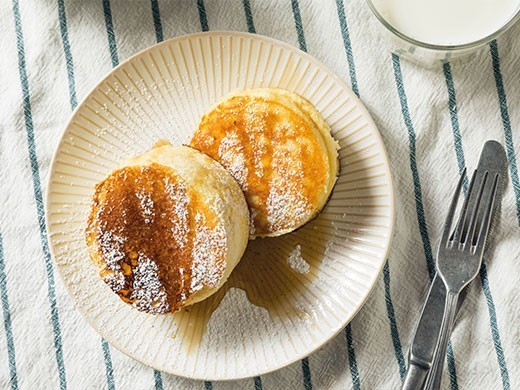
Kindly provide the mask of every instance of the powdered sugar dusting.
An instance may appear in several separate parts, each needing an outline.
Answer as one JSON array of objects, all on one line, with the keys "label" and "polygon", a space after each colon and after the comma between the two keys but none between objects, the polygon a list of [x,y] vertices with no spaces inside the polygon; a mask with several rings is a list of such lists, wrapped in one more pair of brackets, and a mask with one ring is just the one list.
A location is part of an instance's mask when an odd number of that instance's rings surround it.
[{"label": "powdered sugar dusting", "polygon": [[195,217],[196,227],[196,233],[193,250],[193,258],[191,287],[192,291],[198,291],[205,285],[213,288],[217,286],[221,279],[226,265],[225,260],[226,248],[226,236],[224,227],[218,224],[212,229],[207,226],[207,222],[203,214],[197,213]]},{"label": "powdered sugar dusting", "polygon": [[252,101],[246,106],[245,113],[245,131],[247,135],[249,143],[253,151],[253,157],[254,173],[258,178],[262,178],[264,175],[264,163],[264,156],[269,152],[268,148],[270,142],[267,135],[267,126],[268,115],[262,103]]},{"label": "powdered sugar dusting", "polygon": [[123,272],[120,270],[112,272],[108,272],[103,279],[112,290],[117,293],[119,291],[124,288],[125,284],[125,278]]},{"label": "powdered sugar dusting", "polygon": [[103,225],[99,225],[97,231],[98,229],[100,248],[107,266],[109,270],[113,271],[117,271],[121,269],[120,262],[124,260],[125,256],[124,245],[126,238],[113,232],[109,230],[105,230]]},{"label": "powdered sugar dusting", "polygon": [[310,270],[310,265],[302,256],[301,246],[299,244],[291,251],[287,260],[288,265],[295,271],[302,274],[308,273]]},{"label": "powdered sugar dusting", "polygon": [[219,146],[218,153],[222,163],[244,190],[247,189],[247,180],[248,170],[246,166],[244,154],[244,149],[236,132],[231,132],[222,139]]},{"label": "powdered sugar dusting", "polygon": [[144,221],[146,224],[153,222],[154,214],[154,203],[151,197],[153,195],[149,192],[147,192],[143,189],[135,194],[135,195],[140,202],[141,210]]},{"label": "powdered sugar dusting", "polygon": [[273,231],[279,230],[286,225],[288,218],[297,223],[306,218],[310,208],[309,200],[302,193],[300,179],[302,175],[301,165],[302,161],[292,161],[293,166],[288,166],[287,161],[287,156],[283,153],[277,152],[273,158],[273,164],[278,174],[271,179],[269,194],[267,200],[267,213],[266,217],[270,228]]},{"label": "powdered sugar dusting", "polygon": [[[304,164],[307,163],[300,158],[294,158],[300,154],[301,143],[289,139],[279,145],[274,151],[272,159],[273,169],[278,173],[272,177],[270,184],[270,189],[267,201],[267,219],[270,229],[274,231],[281,229],[286,225],[289,218],[297,226],[303,221],[309,218],[309,213],[312,212],[312,206],[308,197],[304,193],[304,187],[305,173]],[[280,127],[287,127],[283,122]]]},{"label": "powdered sugar dusting", "polygon": [[177,217],[178,221],[177,223],[172,223],[171,230],[181,248],[184,248],[188,241],[188,207],[190,200],[189,194],[187,192],[185,184],[183,182],[173,183],[168,177],[164,181],[166,193],[174,205],[174,212]]},{"label": "powdered sugar dusting", "polygon": [[133,281],[133,290],[129,298],[133,301],[132,305],[139,310],[148,312],[154,314],[164,313],[169,311],[169,306],[167,298],[167,294],[165,289],[159,278],[158,271],[158,267],[156,263],[144,255],[140,255],[139,263],[133,271],[134,280]]},{"label": "powdered sugar dusting", "polygon": [[284,193],[284,189],[272,186],[267,201],[267,219],[271,230],[275,231],[281,228],[289,217],[295,220],[301,220],[306,213],[308,205],[304,198],[288,191]]}]

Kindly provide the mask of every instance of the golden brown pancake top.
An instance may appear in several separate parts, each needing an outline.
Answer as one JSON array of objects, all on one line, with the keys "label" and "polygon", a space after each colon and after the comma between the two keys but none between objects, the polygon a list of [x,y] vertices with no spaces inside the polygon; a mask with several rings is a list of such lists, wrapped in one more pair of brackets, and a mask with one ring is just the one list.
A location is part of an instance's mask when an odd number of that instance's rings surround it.
[{"label": "golden brown pancake top", "polygon": [[193,189],[186,187],[181,179],[171,168],[155,163],[143,166],[130,166],[114,171],[96,187],[86,233],[93,261],[100,269],[101,278],[124,300],[139,310],[155,314],[177,311],[192,294],[205,286],[216,287],[224,272],[226,249],[225,229],[219,224],[215,214]]},{"label": "golden brown pancake top", "polygon": [[315,130],[309,126],[309,119],[303,118],[301,113],[276,101],[252,96],[242,95],[232,97],[204,115],[190,145],[219,161],[236,179],[244,192],[250,209],[252,221],[252,235],[260,236],[299,226],[314,216],[316,206],[326,189],[326,184],[329,178],[327,154],[321,145]]}]

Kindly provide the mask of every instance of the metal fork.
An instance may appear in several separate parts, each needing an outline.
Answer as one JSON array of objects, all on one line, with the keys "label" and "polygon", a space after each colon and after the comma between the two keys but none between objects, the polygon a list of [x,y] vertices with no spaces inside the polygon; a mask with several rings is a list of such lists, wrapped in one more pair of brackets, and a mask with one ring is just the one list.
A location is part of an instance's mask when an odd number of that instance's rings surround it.
[{"label": "metal fork", "polygon": [[[453,221],[466,171],[462,173],[449,209],[437,256],[437,272],[446,286],[446,301],[436,354],[430,373],[430,378],[440,377],[449,339],[454,322],[459,296],[463,288],[477,276],[481,265],[484,250],[490,227],[497,194],[497,190],[502,182],[502,173],[492,169],[482,172],[477,169],[473,174],[468,192],[457,223],[453,230]],[[440,379],[435,387],[431,379],[425,388],[432,389],[440,384]]]}]

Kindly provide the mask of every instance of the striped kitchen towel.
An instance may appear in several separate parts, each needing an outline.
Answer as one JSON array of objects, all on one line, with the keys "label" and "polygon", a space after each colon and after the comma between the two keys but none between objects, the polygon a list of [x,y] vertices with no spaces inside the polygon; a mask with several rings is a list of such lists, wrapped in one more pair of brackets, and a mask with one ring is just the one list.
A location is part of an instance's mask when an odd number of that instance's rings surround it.
[{"label": "striped kitchen towel", "polygon": [[[509,184],[505,193],[501,215],[495,227],[496,237],[476,281],[470,287],[449,348],[443,389],[520,389],[520,184],[517,163],[520,140],[520,24],[464,62],[423,69],[399,59],[386,50],[364,0],[3,0],[0,4],[0,184],[0,293],[3,325],[0,329],[0,388],[5,389],[277,389],[398,389],[406,369],[406,354],[413,329],[434,270],[433,252],[457,175],[465,166],[474,167],[485,139],[497,139],[506,146],[509,167]],[[350,85],[372,114],[387,146],[394,178],[396,198],[396,232],[389,258],[376,288],[361,311],[341,334],[309,357],[276,372],[248,380],[221,383],[193,381],[158,372],[131,359],[110,346],[92,330],[67,297],[50,256],[44,216],[43,195],[51,158],[70,113],[84,96],[110,69],[131,55],[159,41],[203,30],[234,30],[263,34],[289,43],[319,59]]]}]

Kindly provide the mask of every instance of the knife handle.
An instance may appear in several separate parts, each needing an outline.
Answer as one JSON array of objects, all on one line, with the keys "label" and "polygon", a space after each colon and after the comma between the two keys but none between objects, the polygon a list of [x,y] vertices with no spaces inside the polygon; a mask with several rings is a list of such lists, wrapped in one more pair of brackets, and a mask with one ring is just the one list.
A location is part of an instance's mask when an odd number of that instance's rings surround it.
[{"label": "knife handle", "polygon": [[401,390],[420,390],[424,387],[429,370],[423,366],[416,364],[410,361],[403,384]]}]

